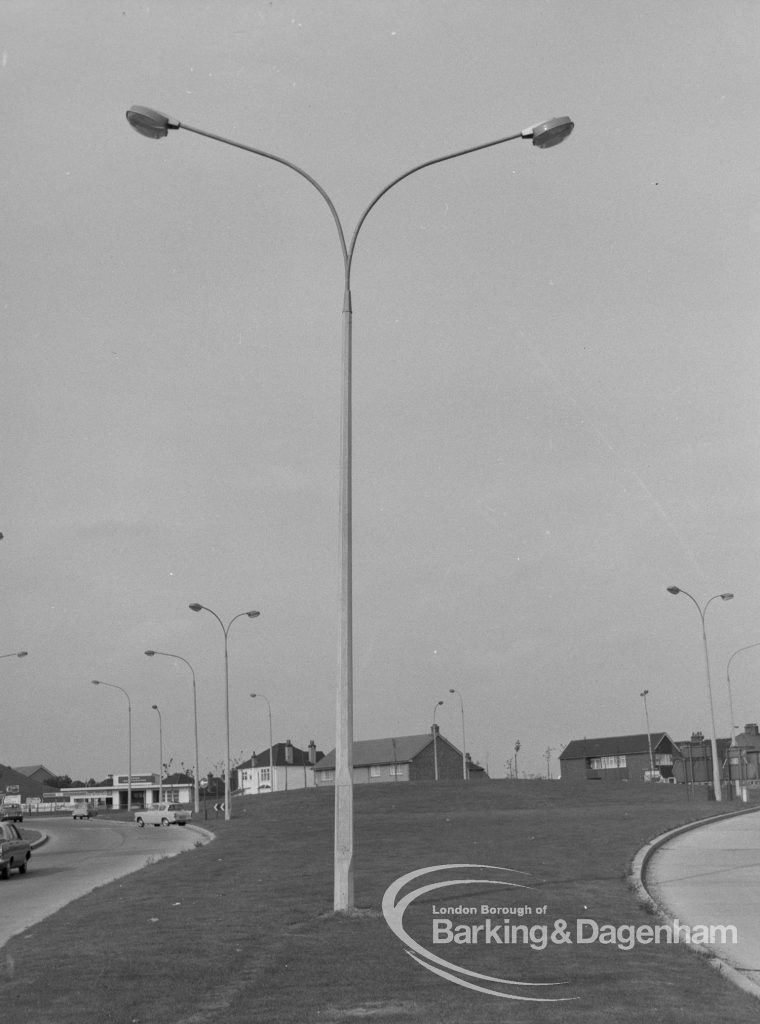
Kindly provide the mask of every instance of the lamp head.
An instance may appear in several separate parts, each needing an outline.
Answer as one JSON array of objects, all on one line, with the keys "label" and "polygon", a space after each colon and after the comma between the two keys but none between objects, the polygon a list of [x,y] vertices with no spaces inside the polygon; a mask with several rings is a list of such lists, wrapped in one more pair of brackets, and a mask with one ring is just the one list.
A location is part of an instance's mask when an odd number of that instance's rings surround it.
[{"label": "lamp head", "polygon": [[29,652],[25,651],[21,651],[17,653],[17,657],[22,658],[27,656]]},{"label": "lamp head", "polygon": [[158,710],[158,706],[159,705],[155,704],[153,706],[152,704],[152,709],[157,710]]},{"label": "lamp head", "polygon": [[203,610],[203,606],[198,603],[194,603],[189,605],[190,609],[196,612]]},{"label": "lamp head", "polygon": [[564,116],[546,121],[523,131],[521,137],[532,139],[533,145],[543,149],[550,148],[562,142],[573,130],[574,124],[569,117]]},{"label": "lamp head", "polygon": [[640,695],[641,697],[645,697],[647,696],[649,692],[648,689],[643,690]]},{"label": "lamp head", "polygon": [[90,682],[94,685],[101,685],[101,681],[97,680],[93,680]]},{"label": "lamp head", "polygon": [[145,653],[145,655],[151,657],[155,656],[156,652],[153,650],[147,650],[143,653]]},{"label": "lamp head", "polygon": [[249,618],[255,618],[259,616],[260,616],[260,611],[254,610],[253,610],[246,613]]},{"label": "lamp head", "polygon": [[181,126],[179,122],[156,110],[142,106],[132,106],[126,113],[126,117],[131,127],[140,134],[151,139],[159,139],[165,137],[170,129],[177,129]]},{"label": "lamp head", "polygon": [[667,588],[668,592],[674,595],[681,593],[681,589],[676,586],[671,586]]},{"label": "lamp head", "polygon": [[733,599],[734,596],[733,593],[724,593],[720,595],[721,599],[725,601]]}]

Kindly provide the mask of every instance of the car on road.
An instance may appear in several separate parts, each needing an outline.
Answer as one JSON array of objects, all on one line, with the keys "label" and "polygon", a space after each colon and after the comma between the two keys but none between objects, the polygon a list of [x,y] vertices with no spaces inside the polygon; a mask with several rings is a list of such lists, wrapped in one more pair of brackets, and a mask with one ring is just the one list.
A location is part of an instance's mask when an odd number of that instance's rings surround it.
[{"label": "car on road", "polygon": [[8,880],[12,868],[25,875],[31,854],[31,845],[29,841],[24,839],[16,825],[10,822],[1,822],[0,827],[0,878]]},{"label": "car on road", "polygon": [[23,816],[21,798],[16,794],[3,796],[0,805],[0,822],[5,821],[23,821]]},{"label": "car on road", "polygon": [[179,804],[173,803],[157,803],[135,813],[135,822],[139,827],[143,827],[147,824],[166,827],[172,824],[183,826],[192,819],[192,813]]},{"label": "car on road", "polygon": [[92,806],[85,802],[79,802],[74,804],[72,811],[72,820],[83,819],[88,819],[97,816],[97,811]]}]

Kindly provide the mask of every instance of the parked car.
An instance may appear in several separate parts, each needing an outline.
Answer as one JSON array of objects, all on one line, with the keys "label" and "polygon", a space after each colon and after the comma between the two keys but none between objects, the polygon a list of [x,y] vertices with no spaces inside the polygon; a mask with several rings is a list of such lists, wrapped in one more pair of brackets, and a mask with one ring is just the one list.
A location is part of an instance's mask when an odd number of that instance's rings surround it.
[{"label": "parked car", "polygon": [[72,817],[74,820],[81,819],[88,819],[97,816],[97,811],[92,806],[85,802],[79,802],[74,804],[72,811]]},{"label": "parked car", "polygon": [[140,827],[150,824],[166,827],[172,824],[183,826],[192,818],[192,813],[179,804],[173,803],[158,803],[135,813],[136,824]]},{"label": "parked car", "polygon": [[0,826],[0,878],[8,879],[12,869],[16,869],[21,874],[26,873],[28,862],[31,856],[31,845],[29,841],[23,838],[17,826],[9,822],[2,822]]}]

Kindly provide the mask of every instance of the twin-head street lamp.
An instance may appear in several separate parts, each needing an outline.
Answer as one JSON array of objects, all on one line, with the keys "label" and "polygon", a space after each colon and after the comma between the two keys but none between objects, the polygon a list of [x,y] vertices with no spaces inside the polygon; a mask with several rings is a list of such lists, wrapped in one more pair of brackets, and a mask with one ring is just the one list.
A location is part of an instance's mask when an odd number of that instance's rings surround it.
[{"label": "twin-head street lamp", "polygon": [[224,636],[225,699],[226,746],[225,751],[225,795],[224,808],[225,820],[231,820],[230,752],[230,726],[229,701],[228,632],[233,622],[242,617],[256,618],[260,615],[259,611],[248,611],[237,614],[225,626],[218,614],[209,608],[198,603],[189,604],[190,609],[196,612],[204,610],[213,615],[221,626]]},{"label": "twin-head street lamp", "polygon": [[705,624],[705,617],[707,609],[711,602],[718,599],[725,601],[731,600],[734,595],[728,592],[714,595],[701,607],[693,595],[676,586],[667,587],[668,592],[674,595],[682,594],[690,599],[698,610],[701,620],[703,644],[711,720],[712,733],[711,738],[711,748],[714,796],[716,801],[722,801],[721,775],[718,757],[716,728],[712,692],[709,656]]},{"label": "twin-head street lamp", "polygon": [[109,683],[98,680],[92,680],[92,685],[102,685],[119,690],[123,693],[127,700],[128,710],[128,795],[127,810],[131,812],[132,806],[132,724],[131,720],[132,712],[131,701],[128,693],[124,688],[116,684]]},{"label": "twin-head street lamp", "polygon": [[352,767],[353,739],[352,518],[352,403],[351,399],[352,327],[351,271],[354,252],[359,233],[369,213],[381,198],[398,183],[424,168],[517,139],[531,140],[534,146],[543,149],[554,147],[568,137],[574,126],[569,117],[554,118],[517,133],[421,163],[395,178],[376,195],[362,213],[349,240],[332,199],[321,185],[299,166],[279,156],[185,124],[151,108],[133,105],[125,114],[129,123],[140,135],[159,140],[179,128],[276,162],[289,168],[311,184],[327,204],[337,229],[344,265],[344,291],[341,324],[342,346],[340,530],[341,544],[340,669],[337,692],[336,729],[334,904],[335,911],[346,911],[353,907],[353,790]]},{"label": "twin-head street lamp", "polygon": [[145,650],[146,656],[153,657],[158,655],[177,659],[185,663],[190,670],[192,677],[193,701],[194,733],[195,757],[194,784],[194,809],[197,814],[199,811],[199,764],[198,741],[198,725],[195,671],[189,661],[181,656],[164,652],[151,650]]}]

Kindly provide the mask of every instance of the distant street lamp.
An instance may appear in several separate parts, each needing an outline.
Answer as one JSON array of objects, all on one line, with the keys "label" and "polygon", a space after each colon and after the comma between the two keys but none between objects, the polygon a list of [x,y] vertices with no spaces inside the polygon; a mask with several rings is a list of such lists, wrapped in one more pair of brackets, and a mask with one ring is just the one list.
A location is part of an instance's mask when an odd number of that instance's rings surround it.
[{"label": "distant street lamp", "polygon": [[464,708],[462,695],[459,691],[451,687],[448,691],[452,694],[457,694],[459,698],[461,714],[462,730],[462,762],[463,776],[464,780],[468,780],[466,749],[465,726]]},{"label": "distant street lamp", "polygon": [[519,781],[518,762],[518,755],[521,745],[519,739],[515,742],[514,751],[514,761],[515,779]]},{"label": "distant street lamp", "polygon": [[273,744],[272,723],[271,706],[267,697],[262,694],[250,693],[251,698],[255,698],[259,697],[265,700],[268,708],[269,730],[269,744],[270,784],[270,792],[275,792],[276,788],[275,768],[273,758]]},{"label": "distant street lamp", "polygon": [[133,106],[126,113],[127,121],[136,132],[151,139],[163,139],[170,131],[181,129],[267,159],[288,167],[312,185],[325,201],[337,228],[343,260],[344,282],[341,324],[342,334],[342,354],[340,492],[339,516],[341,543],[340,654],[341,664],[337,691],[334,874],[334,911],[347,911],[354,906],[353,870],[353,651],[352,524],[352,316],[351,271],[356,242],[366,218],[381,198],[400,182],[424,168],[517,139],[530,139],[535,147],[546,149],[556,146],[569,136],[575,126],[568,116],[551,119],[517,133],[426,161],[397,176],[376,195],[362,213],[349,241],[333,201],[323,187],[310,175],[296,164],[271,153],[183,123],[152,108]]},{"label": "distant street lamp", "polygon": [[0,658],[6,658],[13,657],[22,658],[28,655],[28,651],[22,651],[18,652],[13,652],[6,654],[0,655]]},{"label": "distant street lamp", "polygon": [[437,708],[443,705],[443,700],[439,700],[434,707],[433,716],[433,737],[434,759],[434,778],[437,782],[439,778],[437,747],[437,735],[436,716]]},{"label": "distant street lamp", "polygon": [[646,689],[639,694],[643,699],[646,723],[648,744],[650,773],[654,773],[654,763],[650,728],[647,703],[648,688]]},{"label": "distant street lamp", "polygon": [[731,726],[731,742],[733,747],[735,726],[730,675],[730,668],[731,662],[736,655],[751,648],[760,646],[760,642],[756,642],[742,647],[737,650],[729,657],[727,665],[727,682],[729,702]]},{"label": "distant street lamp", "polygon": [[131,701],[129,695],[125,689],[119,685],[105,682],[98,680],[92,680],[92,685],[102,685],[119,690],[123,693],[127,700],[128,708],[128,797],[127,810],[131,812],[132,806],[132,714]]},{"label": "distant street lamp", "polygon": [[676,586],[667,587],[668,592],[674,595],[682,594],[690,599],[698,610],[701,620],[703,644],[711,721],[712,732],[711,739],[712,767],[714,795],[717,802],[722,801],[722,794],[720,766],[718,760],[717,737],[713,702],[708,648],[705,624],[705,617],[707,609],[711,602],[719,598],[724,601],[730,600],[735,596],[731,593],[725,593],[714,595],[701,607],[695,598],[689,593]]},{"label": "distant street lamp", "polygon": [[229,678],[228,655],[228,632],[233,622],[242,617],[256,618],[260,615],[260,611],[249,611],[237,614],[230,621],[226,627],[217,613],[209,608],[198,603],[189,604],[190,609],[196,612],[206,610],[215,617],[221,627],[224,635],[225,699],[226,746],[225,751],[225,806],[224,811],[226,821],[231,819],[230,755],[230,726],[229,703]]},{"label": "distant street lamp", "polygon": [[158,713],[159,729],[159,803],[163,803],[163,757],[162,734],[162,719],[161,712],[157,704],[151,706]]},{"label": "distant street lamp", "polygon": [[150,650],[145,651],[146,656],[153,657],[157,655],[174,658],[183,662],[187,665],[191,672],[192,678],[193,702],[194,732],[195,757],[194,780],[194,809],[197,814],[200,806],[199,799],[199,788],[200,784],[199,775],[198,723],[196,685],[196,677],[193,667],[188,660],[181,656],[160,651]]}]

